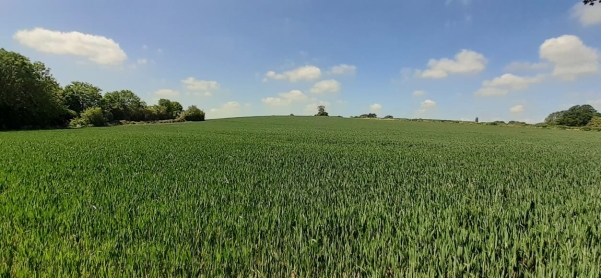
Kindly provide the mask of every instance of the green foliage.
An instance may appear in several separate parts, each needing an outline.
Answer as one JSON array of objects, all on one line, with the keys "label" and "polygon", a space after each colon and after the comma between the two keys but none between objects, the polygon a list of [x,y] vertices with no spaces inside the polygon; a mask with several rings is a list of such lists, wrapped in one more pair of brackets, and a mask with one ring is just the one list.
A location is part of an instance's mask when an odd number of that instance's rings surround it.
[{"label": "green foliage", "polygon": [[144,109],[146,105],[140,98],[131,91],[127,90],[123,90],[106,93],[100,102],[100,104],[103,110],[111,113],[114,121],[126,120],[127,121],[139,121],[144,120]]},{"label": "green foliage", "polygon": [[181,113],[180,117],[184,120],[187,121],[204,121],[205,119],[205,113],[194,105],[192,105],[185,111]]},{"label": "green foliage", "polygon": [[566,111],[562,115],[562,117],[558,119],[557,124],[561,125],[572,126],[583,126],[587,125],[590,120],[598,113],[591,105],[576,105],[571,107]]},{"label": "green foliage", "polygon": [[488,125],[503,125],[507,124],[503,121],[495,121],[486,123]]},{"label": "green foliage", "polygon": [[388,115],[383,118],[385,119],[391,119],[395,118],[391,115]]},{"label": "green foliage", "polygon": [[108,123],[105,117],[101,108],[97,107],[90,107],[92,108],[88,108],[81,113],[80,117],[83,123],[88,124],[95,126],[104,126]]},{"label": "green foliage", "polygon": [[367,114],[363,114],[357,117],[358,118],[377,118],[377,114],[373,113],[369,113]]},{"label": "green foliage", "polygon": [[363,121],[343,119],[288,116],[215,120],[200,124],[122,126],[117,128],[0,133],[0,254],[0,276],[49,277],[363,277],[539,277],[600,277],[601,171],[601,152],[591,150],[591,142],[600,142],[601,133],[519,128],[494,128],[478,125],[404,121]]},{"label": "green foliage", "polygon": [[593,117],[599,113],[590,105],[587,104],[583,105],[576,105],[571,107],[567,110],[554,112],[549,115],[545,120],[545,123],[552,124],[568,126],[577,127],[586,126],[593,118]]},{"label": "green foliage", "polygon": [[75,81],[68,85],[64,88],[61,94],[61,99],[68,109],[72,110],[79,114],[88,108],[95,107],[99,107],[102,97],[101,93],[101,89],[91,84],[83,82],[79,82]]},{"label": "green foliage", "polygon": [[20,54],[0,49],[0,128],[16,129],[26,127],[43,127],[61,125],[69,113],[61,103],[58,95],[61,89],[59,85],[44,64],[37,62],[32,62],[26,57]]},{"label": "green foliage", "polygon": [[172,119],[177,118],[182,111],[183,111],[183,107],[182,106],[179,102],[171,101],[167,99],[160,99],[158,102],[158,106],[163,107],[165,112],[161,116],[161,120],[168,119]]},{"label": "green foliage", "polygon": [[176,118],[180,115],[179,114],[183,112],[183,108],[181,104],[179,102],[173,101],[172,100],[170,108],[170,112],[171,112],[173,116],[171,117]]},{"label": "green foliage", "polygon": [[328,112],[325,111],[325,107],[324,105],[320,105],[316,108],[318,108],[318,113],[314,116],[329,116]]},{"label": "green foliage", "polygon": [[553,125],[557,124],[557,121],[562,117],[565,112],[565,110],[561,111],[557,111],[550,114],[545,118],[544,123],[548,124]]},{"label": "green foliage", "polygon": [[589,121],[588,126],[591,127],[601,127],[601,116],[595,116]]},{"label": "green foliage", "polygon": [[[69,124],[73,126],[89,125],[91,120],[97,125],[104,125],[108,122],[118,121],[122,123],[130,123],[136,121],[155,121],[162,122],[178,118],[183,113],[183,106],[178,102],[160,98],[158,105],[150,107],[131,91],[125,90],[111,92],[101,95],[101,89],[89,83],[75,81],[68,85],[63,90],[59,85],[44,64],[37,62],[32,63],[28,58],[20,54],[0,49],[0,129],[9,129],[51,127],[65,126]],[[204,120],[204,112],[192,111],[187,118]],[[78,118],[83,112],[95,107],[100,107],[102,114],[98,109],[90,110],[89,114]],[[100,118],[101,113],[104,123]]]},{"label": "green foliage", "polygon": [[169,118],[169,115],[166,107],[158,105],[154,105],[152,106],[148,106],[143,109],[144,119],[146,121],[153,121],[164,120]]}]

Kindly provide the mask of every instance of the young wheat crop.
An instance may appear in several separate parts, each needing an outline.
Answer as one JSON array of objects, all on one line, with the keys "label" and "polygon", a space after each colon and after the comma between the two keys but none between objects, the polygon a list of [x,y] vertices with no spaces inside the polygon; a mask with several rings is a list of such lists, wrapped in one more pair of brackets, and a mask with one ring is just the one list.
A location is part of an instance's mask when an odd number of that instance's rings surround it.
[{"label": "young wheat crop", "polygon": [[601,254],[601,133],[440,123],[364,120],[317,117],[260,117],[177,124],[0,133],[0,276],[121,276],[132,277],[197,276],[286,277],[445,276],[512,277],[517,276],[600,277]]}]

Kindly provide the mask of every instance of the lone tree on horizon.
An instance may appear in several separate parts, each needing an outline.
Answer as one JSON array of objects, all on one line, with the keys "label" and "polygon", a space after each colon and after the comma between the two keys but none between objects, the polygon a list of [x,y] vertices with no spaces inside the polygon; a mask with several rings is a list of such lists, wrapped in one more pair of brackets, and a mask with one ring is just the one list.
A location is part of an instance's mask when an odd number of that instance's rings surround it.
[{"label": "lone tree on horizon", "polygon": [[318,113],[314,116],[329,116],[328,112],[325,111],[325,107],[324,105],[320,105],[316,108],[318,108]]}]

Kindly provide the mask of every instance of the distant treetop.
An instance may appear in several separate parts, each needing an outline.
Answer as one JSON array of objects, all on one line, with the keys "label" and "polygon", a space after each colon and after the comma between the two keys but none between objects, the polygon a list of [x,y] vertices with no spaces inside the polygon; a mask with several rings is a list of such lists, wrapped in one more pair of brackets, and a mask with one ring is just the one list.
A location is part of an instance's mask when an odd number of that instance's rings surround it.
[{"label": "distant treetop", "polygon": [[583,4],[585,5],[589,5],[593,6],[596,3],[601,3],[601,0],[583,0]]}]

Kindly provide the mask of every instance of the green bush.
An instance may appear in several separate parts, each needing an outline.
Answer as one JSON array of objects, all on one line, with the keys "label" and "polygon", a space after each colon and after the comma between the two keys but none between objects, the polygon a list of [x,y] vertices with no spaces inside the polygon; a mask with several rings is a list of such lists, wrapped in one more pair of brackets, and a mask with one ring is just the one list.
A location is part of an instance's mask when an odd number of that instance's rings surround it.
[{"label": "green bush", "polygon": [[91,107],[93,108],[88,108],[82,112],[80,118],[82,122],[83,123],[87,125],[100,126],[106,126],[107,122],[106,118],[105,117],[101,108],[97,107]]},{"label": "green bush", "polygon": [[601,116],[595,116],[589,121],[588,126],[591,127],[601,127]]},{"label": "green bush", "polygon": [[205,119],[205,113],[194,105],[192,105],[185,111],[180,114],[180,118],[181,118],[186,121],[204,121]]},{"label": "green bush", "polygon": [[79,118],[75,118],[71,120],[70,119],[69,126],[75,128],[83,127],[87,127],[89,124],[84,121],[83,119]]},{"label": "green bush", "polygon": [[578,126],[584,126],[588,124],[595,117],[597,117],[598,113],[591,105],[586,104],[584,105],[575,105],[571,107],[567,110],[554,112],[549,115],[545,120],[546,123],[573,127]]}]

